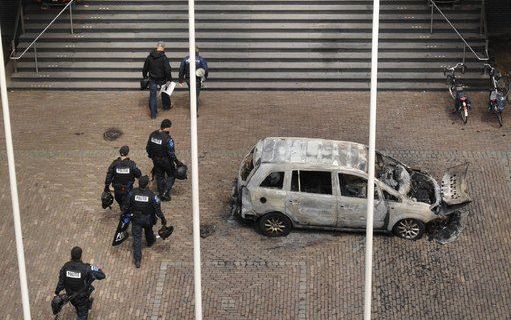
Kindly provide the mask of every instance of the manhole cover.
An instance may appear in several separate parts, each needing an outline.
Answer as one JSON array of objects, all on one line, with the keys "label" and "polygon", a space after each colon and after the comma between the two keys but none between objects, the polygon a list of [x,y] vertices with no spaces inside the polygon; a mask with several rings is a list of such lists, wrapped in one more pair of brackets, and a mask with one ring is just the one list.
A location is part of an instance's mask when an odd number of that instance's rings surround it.
[{"label": "manhole cover", "polygon": [[110,128],[106,130],[103,135],[104,139],[108,141],[113,141],[119,138],[123,133],[120,129],[116,128]]}]

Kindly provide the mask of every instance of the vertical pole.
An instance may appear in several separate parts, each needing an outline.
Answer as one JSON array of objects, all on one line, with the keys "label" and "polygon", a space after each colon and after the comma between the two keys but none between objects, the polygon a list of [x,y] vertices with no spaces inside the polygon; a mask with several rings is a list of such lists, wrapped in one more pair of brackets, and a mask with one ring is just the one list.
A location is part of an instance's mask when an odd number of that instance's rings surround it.
[{"label": "vertical pole", "polygon": [[433,31],[433,18],[434,10],[433,3],[430,2],[431,9],[430,16],[430,32],[432,35]]},{"label": "vertical pole", "polygon": [[371,61],[371,76],[370,99],[369,141],[368,158],[368,176],[367,199],[366,239],[365,262],[365,281],[364,304],[364,320],[371,320],[372,287],[372,268],[373,246],[373,224],[374,214],[375,160],[376,115],[377,107],[377,82],[378,60],[379,17],[380,5],[379,0],[373,0],[372,42]]},{"label": "vertical pole", "polygon": [[28,291],[27,278],[25,264],[24,250],[19,204],[15,166],[12,137],[8,99],[6,84],[6,77],[3,50],[3,45],[0,43],[0,90],[2,105],[6,147],[8,162],[10,185],[15,235],[18,262],[19,276],[21,290],[23,313],[23,320],[31,320],[30,305]]},{"label": "vertical pole", "polygon": [[463,64],[465,64],[466,56],[466,45],[464,42],[463,51]]},{"label": "vertical pole", "polygon": [[73,19],[72,8],[73,4],[72,2],[69,6],[69,12],[70,22],[70,26],[71,34],[75,33],[74,32],[73,27]]},{"label": "vertical pole", "polygon": [[202,303],[201,280],[201,267],[200,244],[200,224],[199,191],[198,155],[197,120],[196,77],[195,75],[196,69],[195,34],[195,19],[194,0],[188,0],[189,8],[189,56],[190,86],[190,103],[191,137],[192,182],[192,197],[193,219],[194,267],[194,287],[195,309],[195,320],[202,320]]},{"label": "vertical pole", "polygon": [[21,30],[22,34],[26,33],[25,32],[25,30],[24,15],[22,1],[20,1],[20,9],[19,7],[20,12],[20,16]]},{"label": "vertical pole", "polygon": [[33,49],[34,47],[34,51],[35,67],[36,73],[40,72],[39,71],[38,67],[38,63],[37,50],[36,45],[34,42]]}]

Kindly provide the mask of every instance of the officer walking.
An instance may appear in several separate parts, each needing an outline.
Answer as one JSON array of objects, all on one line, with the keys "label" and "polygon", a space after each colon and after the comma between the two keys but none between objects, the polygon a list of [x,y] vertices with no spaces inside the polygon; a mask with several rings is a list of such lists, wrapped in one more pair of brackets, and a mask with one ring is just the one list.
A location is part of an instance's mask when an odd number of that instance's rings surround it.
[{"label": "officer walking", "polygon": [[182,163],[176,158],[174,141],[170,135],[170,129],[173,123],[168,119],[164,119],[161,123],[160,129],[155,131],[150,134],[146,147],[146,150],[149,158],[153,159],[154,170],[154,174],[156,178],[158,192],[162,201],[171,201],[171,195],[170,195],[175,179],[175,173],[176,165],[181,167]]},{"label": "officer walking", "polygon": [[[199,97],[200,91],[202,84],[208,77],[208,65],[206,59],[199,55],[199,48],[197,47],[195,48],[196,76],[196,99],[197,115],[198,117],[199,101]],[[181,86],[185,80],[190,90],[190,57],[186,56],[183,60],[180,65],[179,74],[179,82]]]},{"label": "officer walking", "polygon": [[82,249],[79,247],[74,247],[71,251],[71,261],[67,262],[61,269],[59,275],[59,280],[55,291],[55,295],[59,295],[60,292],[65,289],[66,293],[69,298],[71,303],[76,309],[78,320],[87,320],[89,311],[92,307],[93,299],[89,297],[94,289],[95,288],[91,285],[94,280],[102,280],[106,277],[103,271],[99,268],[93,265],[83,263],[81,259],[82,255]]},{"label": "officer walking", "polygon": [[[171,68],[169,61],[164,51],[165,49],[165,44],[161,41],[159,41],[156,47],[147,57],[144,64],[142,72],[144,78],[149,77],[149,90],[150,88],[149,106],[151,113],[151,118],[155,120],[157,113],[157,98],[159,86],[172,81]],[[169,96],[165,94],[161,94],[162,104],[162,108],[168,111],[171,107],[171,101]]]},{"label": "officer walking", "polygon": [[123,205],[123,212],[129,212],[132,216],[131,220],[132,226],[134,256],[134,260],[136,268],[140,268],[142,256],[142,230],[144,230],[147,246],[151,247],[156,240],[152,227],[156,224],[156,217],[159,217],[163,226],[166,226],[167,221],[162,211],[159,198],[147,188],[149,181],[148,176],[142,176],[139,180],[139,187],[132,190],[126,201]]},{"label": "officer walking", "polygon": [[105,181],[105,185],[104,192],[110,192],[109,187],[111,183],[114,188],[115,199],[120,207],[129,193],[133,188],[133,184],[136,178],[140,178],[141,172],[134,161],[130,160],[128,156],[129,152],[129,147],[125,145],[119,149],[120,157],[113,161],[111,165],[109,166]]}]

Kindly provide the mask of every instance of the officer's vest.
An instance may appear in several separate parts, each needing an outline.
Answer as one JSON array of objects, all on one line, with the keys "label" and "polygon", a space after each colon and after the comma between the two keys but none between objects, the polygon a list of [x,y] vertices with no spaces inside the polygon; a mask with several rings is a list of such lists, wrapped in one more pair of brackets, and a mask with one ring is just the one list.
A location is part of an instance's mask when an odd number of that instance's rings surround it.
[{"label": "officer's vest", "polygon": [[161,158],[166,156],[166,145],[168,141],[169,137],[169,135],[163,132],[157,131],[155,131],[150,135],[149,140],[149,153],[150,153],[152,157],[157,157]]},{"label": "officer's vest", "polygon": [[125,185],[133,184],[135,177],[132,168],[131,162],[128,158],[124,160],[118,160],[114,168],[114,175],[113,182],[111,182],[115,185],[122,185],[127,186]]},{"label": "officer's vest", "polygon": [[85,287],[85,281],[89,268],[87,264],[80,262],[69,261],[64,267],[65,273],[64,287],[68,295],[71,294],[82,291]]},{"label": "officer's vest", "polygon": [[152,204],[154,196],[152,192],[148,190],[144,190],[137,188],[132,191],[132,203],[131,201],[132,206],[129,210],[136,216],[145,216],[152,215],[154,211]]}]

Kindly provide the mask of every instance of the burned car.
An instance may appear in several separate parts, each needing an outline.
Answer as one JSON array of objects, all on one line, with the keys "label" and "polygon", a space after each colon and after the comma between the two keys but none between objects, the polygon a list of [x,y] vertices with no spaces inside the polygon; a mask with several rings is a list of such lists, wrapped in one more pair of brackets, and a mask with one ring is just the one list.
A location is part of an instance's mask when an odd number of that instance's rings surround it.
[{"label": "burned car", "polygon": [[[352,142],[302,138],[270,137],[259,141],[244,158],[233,188],[231,206],[232,214],[244,220],[254,221],[262,234],[269,236],[285,236],[294,228],[311,228],[333,230],[365,230],[366,224],[367,196],[367,169],[368,149],[366,145]],[[413,169],[390,157],[377,152],[376,158],[374,227],[375,231],[391,232],[400,237],[412,240],[419,239],[423,234],[428,223],[445,217],[471,201],[466,191],[465,178],[468,164],[464,164],[449,169],[444,175],[440,186],[430,175],[417,169]]]}]

